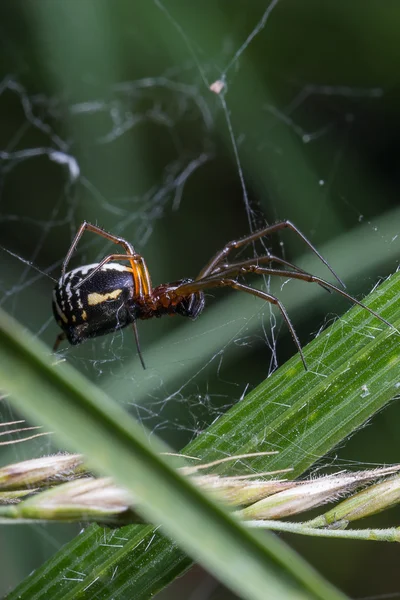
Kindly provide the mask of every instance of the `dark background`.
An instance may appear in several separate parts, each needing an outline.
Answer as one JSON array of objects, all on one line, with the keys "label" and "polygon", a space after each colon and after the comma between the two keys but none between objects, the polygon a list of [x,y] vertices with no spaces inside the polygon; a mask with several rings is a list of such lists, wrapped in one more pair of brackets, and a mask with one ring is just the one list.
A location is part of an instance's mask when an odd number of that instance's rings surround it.
[{"label": "dark background", "polygon": [[[34,2],[1,2],[0,12],[0,305],[51,346],[58,332],[51,316],[51,291],[72,237],[84,218],[130,240],[145,257],[155,284],[195,275],[214,252],[227,241],[267,222],[290,218],[325,255],[358,298],[370,291],[378,280],[397,270],[399,253],[400,191],[399,45],[400,5],[396,1],[282,0],[272,7],[264,28],[240,50],[265,16],[269,2],[236,0],[191,2],[180,0],[158,2],[38,0]],[[178,318],[140,324],[141,343],[149,369],[141,373],[133,339],[125,332],[73,348],[64,347],[60,354],[122,402],[152,430],[179,449],[272,370],[296,351],[285,327],[253,299],[232,299],[233,292],[214,292],[208,296],[208,310],[194,325]],[[396,545],[290,538],[290,542],[318,569],[353,598],[400,591]],[[75,533],[72,527],[17,526],[0,532],[0,592],[11,588]],[[353,466],[398,462],[398,407],[394,404],[326,460],[328,465]],[[303,282],[285,285],[284,299],[303,345],[348,306],[339,299],[316,291],[311,301],[302,296]],[[216,587],[197,569],[164,593],[164,598],[190,597],[190,588],[204,589],[203,598],[230,598],[229,593]],[[99,260],[111,247],[88,233],[74,258],[73,266]],[[50,441],[8,447],[1,456],[2,464],[55,450]],[[293,234],[286,232],[266,244],[294,261],[306,251]],[[370,523],[381,527],[398,524],[399,511],[392,510]],[[329,278],[316,258],[308,257],[307,268]],[[223,80],[226,86],[219,97],[208,89],[215,80]],[[4,400],[0,416],[4,423],[14,416]]]}]

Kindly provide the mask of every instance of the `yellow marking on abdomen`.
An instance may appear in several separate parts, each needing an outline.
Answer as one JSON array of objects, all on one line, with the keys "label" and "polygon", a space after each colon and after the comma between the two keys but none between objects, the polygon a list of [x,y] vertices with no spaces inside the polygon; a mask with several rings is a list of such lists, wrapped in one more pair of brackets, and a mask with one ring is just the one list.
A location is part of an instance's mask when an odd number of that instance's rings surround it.
[{"label": "yellow marking on abdomen", "polygon": [[56,310],[57,313],[66,324],[68,323],[68,320],[64,313],[59,306],[56,300],[54,303]]},{"label": "yellow marking on abdomen", "polygon": [[81,318],[84,320],[87,320],[87,314],[85,310],[83,310],[81,314]]},{"label": "yellow marking on abdomen", "polygon": [[90,306],[94,306],[102,303],[106,301],[111,299],[114,300],[118,298],[122,292],[122,289],[118,289],[111,292],[105,294],[93,293],[89,294],[87,298],[88,303]]}]

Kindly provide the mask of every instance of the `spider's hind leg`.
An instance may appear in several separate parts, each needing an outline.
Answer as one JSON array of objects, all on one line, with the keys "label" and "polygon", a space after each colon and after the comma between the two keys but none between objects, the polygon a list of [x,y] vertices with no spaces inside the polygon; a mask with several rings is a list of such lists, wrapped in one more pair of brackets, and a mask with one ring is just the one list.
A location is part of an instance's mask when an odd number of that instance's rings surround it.
[{"label": "spider's hind leg", "polygon": [[58,349],[59,346],[61,342],[65,340],[67,336],[66,335],[64,332],[61,332],[57,337],[53,346],[53,352],[55,353]]}]

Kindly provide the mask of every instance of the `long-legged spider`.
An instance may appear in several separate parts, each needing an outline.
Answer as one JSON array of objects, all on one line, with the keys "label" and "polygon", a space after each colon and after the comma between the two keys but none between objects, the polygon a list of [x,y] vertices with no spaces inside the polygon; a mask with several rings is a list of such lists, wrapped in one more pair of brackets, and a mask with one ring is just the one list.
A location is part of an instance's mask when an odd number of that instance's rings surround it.
[{"label": "long-legged spider", "polygon": [[[58,335],[54,347],[54,352],[62,340],[66,339],[74,345],[91,338],[121,329],[129,324],[133,325],[138,352],[143,366],[136,325],[136,320],[178,314],[195,319],[202,311],[205,305],[204,290],[216,287],[228,287],[254,295],[278,307],[288,327],[306,370],[306,363],[297,334],[283,305],[275,296],[237,281],[238,277],[251,273],[263,275],[273,275],[316,283],[330,291],[334,291],[363,308],[387,325],[393,326],[382,317],[337,286],[304,271],[286,260],[271,254],[230,263],[226,262],[227,256],[232,252],[277,231],[287,228],[295,232],[326,266],[344,288],[343,283],[327,262],[305,236],[289,221],[282,221],[266,227],[237,240],[231,241],[215,254],[195,279],[185,279],[152,287],[149,272],[143,257],[135,252],[133,246],[122,238],[111,234],[99,227],[84,221],[78,231],[63,262],[61,277],[53,292],[53,312],[56,320],[63,331]],[[123,247],[125,254],[110,254],[98,263],[88,265],[66,272],[66,268],[81,237],[86,230],[97,234]],[[270,263],[276,263],[283,268],[272,268]],[[114,261],[129,261],[127,266]]]}]

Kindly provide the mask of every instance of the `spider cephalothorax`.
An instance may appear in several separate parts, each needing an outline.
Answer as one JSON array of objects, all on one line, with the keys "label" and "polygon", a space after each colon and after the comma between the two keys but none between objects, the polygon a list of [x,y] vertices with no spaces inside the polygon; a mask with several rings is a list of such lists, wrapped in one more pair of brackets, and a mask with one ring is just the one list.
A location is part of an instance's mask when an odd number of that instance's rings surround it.
[{"label": "spider cephalothorax", "polygon": [[[129,242],[85,221],[79,229],[64,260],[61,277],[53,292],[53,310],[55,318],[63,331],[57,338],[54,349],[65,339],[74,344],[133,325],[140,357],[144,366],[140,351],[136,327],[136,320],[177,314],[194,319],[201,313],[205,305],[204,290],[216,287],[230,287],[256,296],[278,307],[290,331],[306,369],[306,364],[299,340],[284,307],[276,297],[238,281],[238,276],[249,274],[274,275],[316,283],[326,289],[335,291],[352,302],[361,306],[387,325],[392,326],[386,320],[338,287],[320,278],[310,274],[282,258],[269,254],[250,259],[227,263],[226,258],[234,250],[248,245],[271,233],[287,228],[295,232],[320,259],[344,288],[344,285],[326,261],[302,233],[289,221],[283,221],[264,228],[238,240],[231,241],[211,259],[195,279],[184,279],[171,283],[165,283],[153,288],[146,264],[142,256],[136,253]],[[123,247],[126,254],[110,254],[100,262],[78,268],[66,273],[66,267],[85,229],[91,231]],[[272,263],[279,264],[280,268],[271,267]],[[127,265],[115,261],[128,261]]]}]

